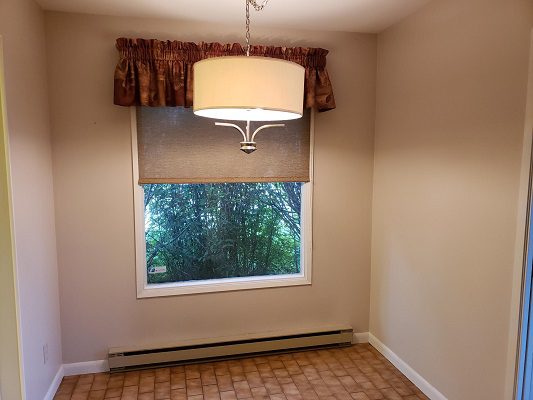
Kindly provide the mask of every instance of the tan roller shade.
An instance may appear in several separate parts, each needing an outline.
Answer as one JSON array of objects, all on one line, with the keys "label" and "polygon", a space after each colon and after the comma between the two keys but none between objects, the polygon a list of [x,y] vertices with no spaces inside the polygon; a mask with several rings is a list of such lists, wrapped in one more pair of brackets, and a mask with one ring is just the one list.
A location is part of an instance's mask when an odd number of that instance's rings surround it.
[{"label": "tan roller shade", "polygon": [[[257,151],[251,154],[246,154],[239,150],[242,135],[234,129],[214,126],[214,120],[195,116],[191,108],[171,107],[137,107],[137,134],[139,165],[139,184],[162,183],[266,182],[287,181],[309,182],[310,138],[310,110],[305,111],[302,118],[290,121],[285,121],[286,127],[262,130],[256,137]],[[252,123],[253,129],[265,123]],[[244,128],[244,123],[239,124]]]}]

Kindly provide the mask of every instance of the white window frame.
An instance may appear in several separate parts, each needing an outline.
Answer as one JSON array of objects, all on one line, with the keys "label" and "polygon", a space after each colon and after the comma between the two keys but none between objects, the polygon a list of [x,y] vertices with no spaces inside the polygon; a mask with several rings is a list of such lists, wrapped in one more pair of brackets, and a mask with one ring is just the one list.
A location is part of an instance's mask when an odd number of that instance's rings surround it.
[{"label": "white window frame", "polygon": [[300,264],[301,270],[299,274],[264,276],[245,277],[156,284],[147,284],[145,228],[144,213],[144,191],[142,186],[137,183],[139,179],[137,137],[137,128],[136,107],[130,107],[131,125],[131,144],[133,187],[135,252],[137,298],[147,298],[242,290],[311,285],[312,265],[312,249],[313,245],[312,236],[313,167],[314,139],[314,110],[311,114],[310,129],[310,182],[302,184],[301,233],[301,253]]}]

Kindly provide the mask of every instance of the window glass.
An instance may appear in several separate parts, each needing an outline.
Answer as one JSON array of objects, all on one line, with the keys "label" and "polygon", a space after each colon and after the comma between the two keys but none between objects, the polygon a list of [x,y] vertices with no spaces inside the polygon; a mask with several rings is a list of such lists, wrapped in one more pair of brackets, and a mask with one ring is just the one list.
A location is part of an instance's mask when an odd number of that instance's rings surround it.
[{"label": "window glass", "polygon": [[144,184],[144,204],[147,284],[152,284],[246,277],[299,274],[301,270],[301,212],[302,182],[277,182],[273,183],[172,184]]}]

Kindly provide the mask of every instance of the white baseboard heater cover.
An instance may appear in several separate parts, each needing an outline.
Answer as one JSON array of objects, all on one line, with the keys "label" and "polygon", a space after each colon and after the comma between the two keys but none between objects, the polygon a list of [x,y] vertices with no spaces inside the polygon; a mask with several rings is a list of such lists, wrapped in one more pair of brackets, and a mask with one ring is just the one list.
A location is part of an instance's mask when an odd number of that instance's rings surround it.
[{"label": "white baseboard heater cover", "polygon": [[334,327],[313,330],[285,332],[273,332],[263,335],[256,334],[233,337],[188,341],[153,348],[133,347],[111,348],[108,355],[109,368],[112,372],[160,366],[210,361],[279,352],[283,352],[330,347],[339,347],[351,345],[353,338],[353,329],[349,327]]}]

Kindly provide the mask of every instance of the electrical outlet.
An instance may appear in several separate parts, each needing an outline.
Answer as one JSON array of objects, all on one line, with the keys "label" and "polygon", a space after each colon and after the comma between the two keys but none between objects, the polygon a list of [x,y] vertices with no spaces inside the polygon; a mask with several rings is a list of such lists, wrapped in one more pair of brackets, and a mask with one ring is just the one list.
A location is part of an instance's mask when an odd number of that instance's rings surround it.
[{"label": "electrical outlet", "polygon": [[49,356],[48,351],[48,344],[45,344],[43,347],[43,363],[46,365],[48,361]]}]

